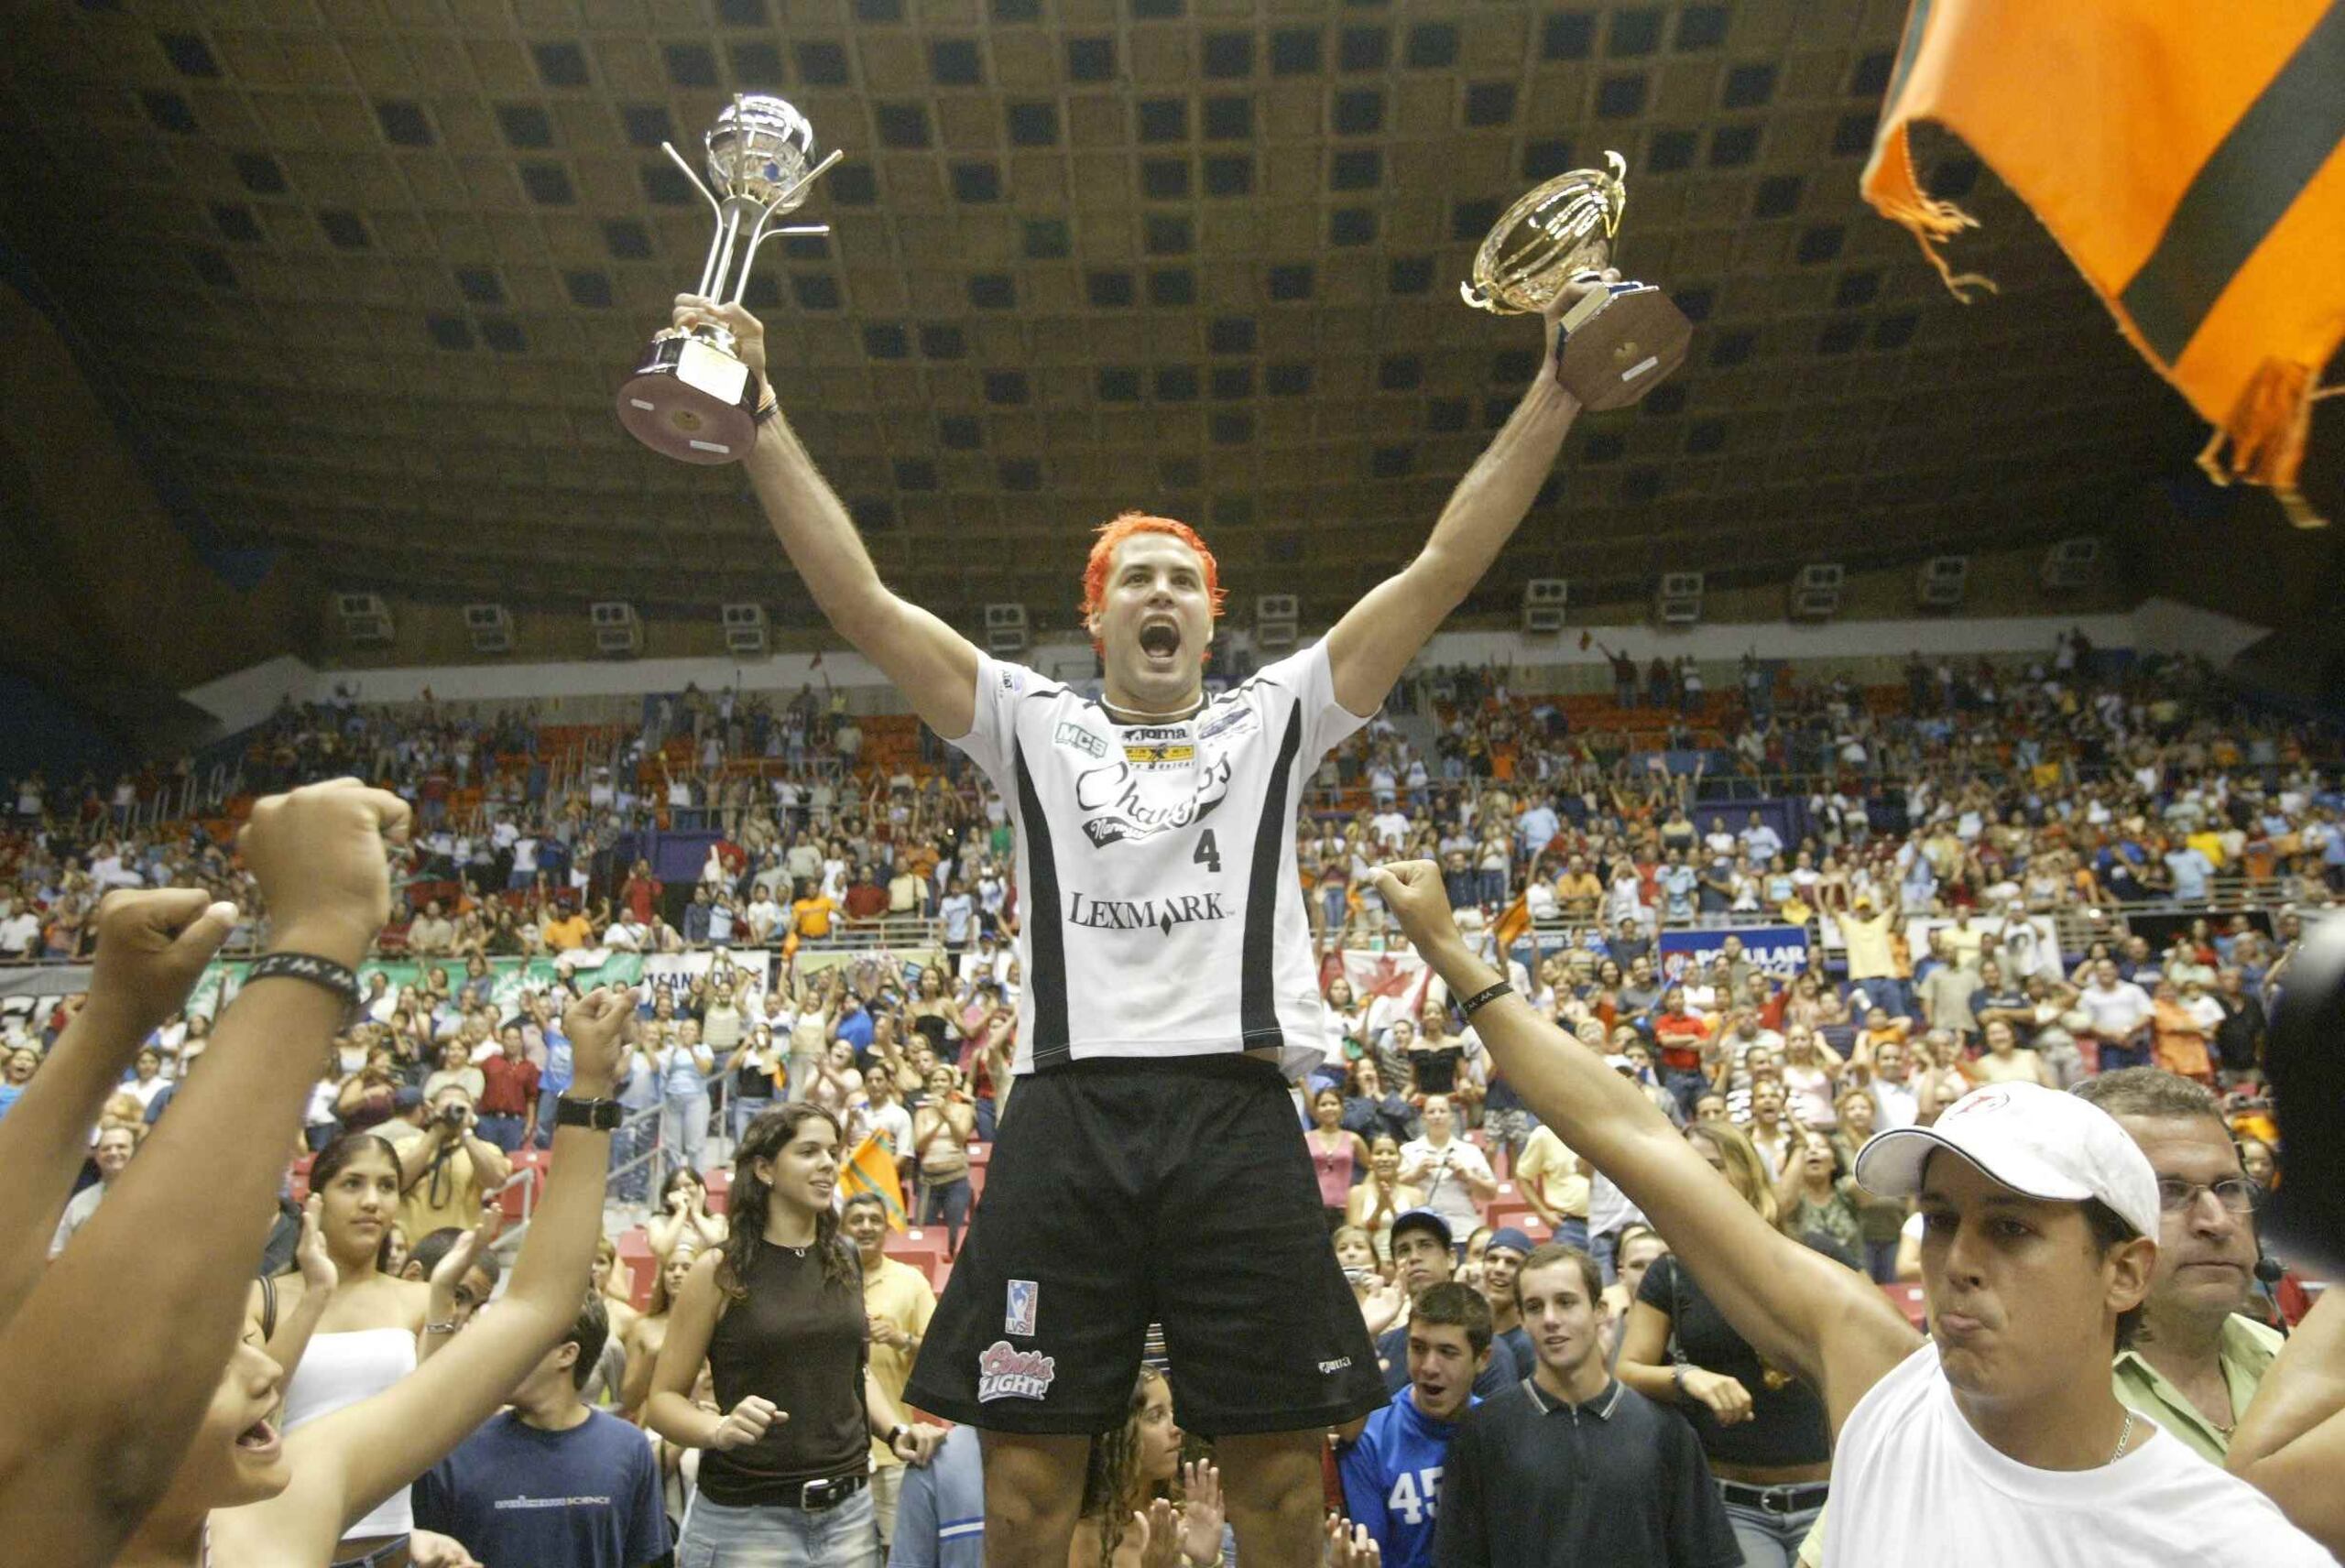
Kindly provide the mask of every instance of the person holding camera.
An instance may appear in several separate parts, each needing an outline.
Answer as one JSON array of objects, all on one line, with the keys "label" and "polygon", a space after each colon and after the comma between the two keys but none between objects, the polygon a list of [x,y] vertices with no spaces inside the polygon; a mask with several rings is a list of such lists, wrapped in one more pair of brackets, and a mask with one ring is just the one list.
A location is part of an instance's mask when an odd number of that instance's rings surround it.
[{"label": "person holding camera", "polygon": [[476,1222],[485,1202],[500,1189],[512,1172],[508,1159],[501,1149],[479,1135],[475,1099],[464,1083],[448,1080],[427,1096],[427,1116],[420,1128],[396,1120],[381,1127],[398,1153],[401,1196],[397,1222],[409,1237],[420,1237],[447,1226],[468,1229]]}]

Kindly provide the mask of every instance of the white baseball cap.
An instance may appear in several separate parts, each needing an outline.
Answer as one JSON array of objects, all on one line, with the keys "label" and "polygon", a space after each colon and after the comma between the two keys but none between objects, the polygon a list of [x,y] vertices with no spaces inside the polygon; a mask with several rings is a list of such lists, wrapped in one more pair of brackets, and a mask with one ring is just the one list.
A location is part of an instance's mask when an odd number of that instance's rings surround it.
[{"label": "white baseball cap", "polygon": [[1951,1149],[2003,1186],[2041,1200],[2080,1203],[2097,1198],[2152,1241],[2159,1236],[2161,1208],[2157,1178],[2145,1154],[2118,1122],[2101,1108],[2068,1094],[2031,1083],[2017,1083],[1976,1088],[1947,1108],[1930,1127],[1911,1126],[1884,1131],[1871,1138],[1858,1155],[1854,1172],[1860,1185],[1881,1197],[1909,1197],[1920,1192],[1926,1160],[1936,1149]]}]

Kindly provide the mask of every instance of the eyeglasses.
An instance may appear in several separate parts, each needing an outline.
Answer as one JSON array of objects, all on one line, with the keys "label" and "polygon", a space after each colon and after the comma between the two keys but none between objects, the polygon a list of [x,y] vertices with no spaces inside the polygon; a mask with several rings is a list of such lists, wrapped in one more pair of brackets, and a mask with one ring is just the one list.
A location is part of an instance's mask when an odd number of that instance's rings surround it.
[{"label": "eyeglasses", "polygon": [[2206,1185],[2171,1178],[2161,1179],[2158,1183],[2161,1209],[2167,1214],[2183,1214],[2194,1208],[2201,1192],[2211,1192],[2227,1211],[2242,1215],[2255,1212],[2267,1196],[2263,1188],[2250,1180],[2234,1177]]}]

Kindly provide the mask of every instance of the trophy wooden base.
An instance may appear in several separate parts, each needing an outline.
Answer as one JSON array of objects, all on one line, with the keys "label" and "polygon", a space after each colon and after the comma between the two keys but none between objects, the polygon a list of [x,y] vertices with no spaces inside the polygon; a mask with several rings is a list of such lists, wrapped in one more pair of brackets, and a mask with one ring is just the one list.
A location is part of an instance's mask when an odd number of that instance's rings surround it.
[{"label": "trophy wooden base", "polygon": [[682,333],[661,335],[649,345],[643,363],[619,388],[616,408],[621,425],[648,447],[675,460],[703,465],[726,464],[745,459],[756,439],[755,411],[759,395],[756,378],[743,362],[700,336]]},{"label": "trophy wooden base", "polygon": [[1649,284],[1622,284],[1607,292],[1590,293],[1565,316],[1557,354],[1557,379],[1587,410],[1598,411],[1623,407],[1638,402],[1684,362],[1690,348],[1692,323],[1666,295]]}]

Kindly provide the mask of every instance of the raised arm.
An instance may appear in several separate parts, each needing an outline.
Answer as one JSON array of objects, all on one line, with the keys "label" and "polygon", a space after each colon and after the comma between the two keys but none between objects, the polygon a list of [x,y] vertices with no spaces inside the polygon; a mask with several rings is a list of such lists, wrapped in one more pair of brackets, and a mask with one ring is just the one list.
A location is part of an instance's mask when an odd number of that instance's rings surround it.
[{"label": "raised arm", "polygon": [[49,1242],[88,1151],[89,1131],[142,1042],[178,1007],[235,921],[234,906],[212,902],[201,889],[109,893],[96,911],[99,942],[88,997],[50,1051],[49,1060],[0,1127],[0,1169],[9,1175],[0,1185],[0,1325],[5,1325],[33,1290],[47,1266]]},{"label": "raised arm", "polygon": [[[504,1296],[416,1371],[381,1393],[302,1428],[286,1440],[294,1483],[279,1497],[219,1516],[231,1524],[215,1535],[222,1543],[268,1542],[284,1559],[324,1560],[345,1528],[434,1464],[504,1402],[516,1385],[576,1321],[600,1235],[610,1135],[587,1127],[562,1127],[554,1134],[547,1188]],[[567,1009],[563,1026],[573,1045],[574,1074],[569,1098],[608,1098],[632,1006],[626,992],[598,989]],[[246,1560],[232,1550],[223,1550],[227,1560]]]},{"label": "raised arm", "polygon": [[[62,1568],[107,1562],[171,1479],[213,1396],[231,1353],[284,1166],[324,1048],[343,1021],[345,1002],[327,987],[289,977],[247,984],[223,1015],[199,1072],[176,1093],[171,1111],[73,1244],[48,1269],[8,1327],[9,1355],[0,1360],[0,1507],[13,1557]],[[302,953],[354,967],[389,910],[385,839],[404,840],[409,813],[399,799],[343,779],[259,801],[245,832],[244,855],[272,911],[272,950]]]},{"label": "raised arm", "polygon": [[1403,569],[1369,592],[1333,628],[1326,641],[1336,701],[1354,713],[1373,713],[1411,660],[1483,577],[1526,514],[1549,474],[1580,405],[1556,378],[1556,340],[1560,320],[1586,289],[1567,284],[1545,312],[1546,351],[1540,372],[1498,436],[1461,479],[1421,551]]},{"label": "raised arm", "polygon": [[690,1395],[704,1361],[725,1301],[716,1276],[723,1260],[722,1251],[712,1249],[696,1258],[670,1312],[668,1329],[642,1413],[646,1427],[682,1447],[730,1449],[754,1442],[775,1421],[790,1419],[770,1401],[757,1396],[746,1397],[731,1412],[714,1413],[696,1407]]},{"label": "raised arm", "polygon": [[[339,1282],[339,1272],[325,1247],[319,1226],[322,1199],[313,1192],[306,1200],[295,1257],[303,1284],[300,1299],[289,1309],[283,1303],[281,1290],[273,1332],[264,1347],[288,1385],[291,1381],[327,1306],[331,1303]],[[250,1290],[246,1317],[249,1330],[256,1334],[267,1324],[266,1299],[272,1282],[256,1281]]]},{"label": "raised arm", "polygon": [[[967,735],[974,719],[978,656],[975,647],[937,616],[900,598],[885,586],[843,503],[820,474],[783,415],[778,411],[764,422],[745,466],[770,525],[798,573],[832,626],[885,673],[937,734],[951,738]],[[704,321],[721,324],[736,334],[736,353],[768,387],[763,326],[743,308],[684,295],[677,302],[673,321],[680,329]]]},{"label": "raised arm", "polygon": [[[1566,1144],[1605,1173],[1646,1214],[1726,1318],[1764,1358],[1806,1377],[1823,1393],[1837,1429],[1865,1391],[1919,1343],[1902,1318],[1864,1278],[1815,1253],[1767,1225],[1631,1084],[1543,1019],[1520,996],[1508,993],[1477,1009],[1473,1025],[1526,1103]],[[1435,866],[1424,861],[1377,868],[1373,882],[1420,951],[1457,995],[1471,996],[1505,977],[1476,956],[1457,934]]]},{"label": "raised arm", "polygon": [[2294,1522],[2334,1552],[2345,1553],[2345,1492],[2336,1483],[2345,1472],[2345,1297],[2333,1289],[2316,1305],[2265,1374],[2255,1397],[2240,1421],[2228,1452],[2227,1467],[2271,1497]]}]

